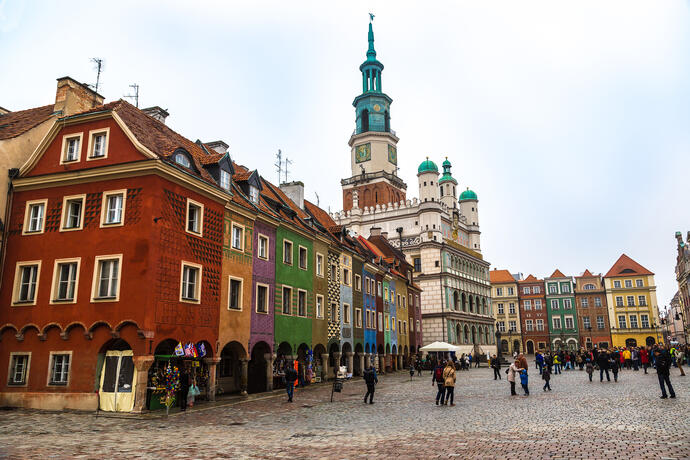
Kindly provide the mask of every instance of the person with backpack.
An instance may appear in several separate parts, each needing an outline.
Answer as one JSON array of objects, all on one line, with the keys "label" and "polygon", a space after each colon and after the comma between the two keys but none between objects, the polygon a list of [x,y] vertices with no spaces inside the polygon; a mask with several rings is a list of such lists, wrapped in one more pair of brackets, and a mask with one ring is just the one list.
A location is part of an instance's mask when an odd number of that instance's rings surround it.
[{"label": "person with backpack", "polygon": [[293,398],[295,382],[298,378],[298,374],[294,367],[294,361],[288,359],[287,363],[284,376],[286,385],[286,390],[288,398],[288,402],[293,402]]},{"label": "person with backpack", "polygon": [[375,369],[372,365],[364,372],[363,377],[365,382],[367,386],[367,391],[364,397],[364,403],[367,404],[367,398],[369,398],[369,404],[374,404],[373,399],[375,390],[375,386],[378,382],[378,380]]},{"label": "person with backpack", "polygon": [[491,366],[494,372],[494,380],[498,379],[502,379],[501,375],[500,374],[501,364],[499,359],[498,359],[496,354],[494,354],[491,359]]},{"label": "person with backpack", "polygon": [[542,374],[544,365],[544,357],[541,352],[537,352],[535,358],[536,365],[539,370],[539,373]]},{"label": "person with backpack", "polygon": [[456,378],[456,373],[454,363],[450,360],[449,360],[443,372],[444,387],[446,392],[445,399],[445,405],[450,401],[450,406],[454,406],[454,389]]},{"label": "person with backpack", "polygon": [[587,358],[586,361],[586,371],[589,377],[589,381],[592,382],[592,380],[594,368],[593,364],[590,358]]},{"label": "person with backpack", "polygon": [[662,393],[661,399],[665,399],[668,397],[664,383],[667,387],[670,394],[670,398],[675,398],[676,396],[670,381],[670,376],[671,358],[668,352],[660,347],[654,350],[654,356],[656,365],[656,369],[659,383]]},{"label": "person with backpack", "polygon": [[436,397],[436,405],[439,405],[439,398],[440,400],[440,404],[444,406],[445,394],[443,372],[444,368],[441,362],[438,362],[434,368],[432,374],[432,385],[436,385],[438,389]]},{"label": "person with backpack", "polygon": [[545,382],[544,386],[543,387],[543,391],[547,390],[551,391],[550,383],[550,379],[551,375],[550,370],[548,367],[544,367],[542,374],[542,378]]},{"label": "person with backpack", "polygon": [[614,382],[617,382],[618,374],[618,373],[620,369],[620,353],[617,355],[614,351],[614,353],[609,355],[609,367],[610,367],[613,374],[614,380]]}]

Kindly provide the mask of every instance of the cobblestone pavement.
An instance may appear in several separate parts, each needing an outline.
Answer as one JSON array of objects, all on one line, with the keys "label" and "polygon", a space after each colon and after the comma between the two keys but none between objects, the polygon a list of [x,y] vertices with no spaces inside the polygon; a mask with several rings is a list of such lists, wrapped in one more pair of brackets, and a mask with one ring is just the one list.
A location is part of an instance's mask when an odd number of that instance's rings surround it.
[{"label": "cobblestone pavement", "polygon": [[458,373],[455,407],[435,405],[430,373],[412,379],[403,373],[381,376],[373,406],[363,404],[364,383],[360,380],[345,383],[344,391],[330,404],[330,385],[297,390],[294,404],[287,404],[284,395],[268,395],[251,400],[213,407],[196,406],[193,410],[164,417],[107,417],[81,413],[45,413],[19,410],[0,412],[0,458],[324,458],[507,458],[690,458],[690,377],[679,377],[677,368],[672,370],[672,379],[678,398],[661,400],[656,375],[624,370],[618,383],[588,383],[586,372],[570,371],[552,377],[553,392],[542,392],[538,371],[531,370],[530,397],[510,396],[507,380],[493,381],[491,369],[482,368]]}]

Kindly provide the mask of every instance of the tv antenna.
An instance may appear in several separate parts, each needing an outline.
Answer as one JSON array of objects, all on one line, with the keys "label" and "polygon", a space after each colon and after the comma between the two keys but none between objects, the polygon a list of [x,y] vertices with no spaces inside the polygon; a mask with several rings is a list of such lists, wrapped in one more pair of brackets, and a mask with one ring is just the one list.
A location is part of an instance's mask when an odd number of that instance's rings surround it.
[{"label": "tv antenna", "polygon": [[317,201],[317,207],[319,207],[320,199],[318,193],[315,192],[316,197]]},{"label": "tv antenna", "polygon": [[135,83],[128,86],[133,89],[133,94],[123,96],[126,98],[134,99],[135,103],[135,107],[139,108],[138,107],[139,99],[139,85]]},{"label": "tv antenna", "polygon": [[97,73],[97,77],[95,85],[88,85],[93,88],[96,93],[98,93],[99,89],[100,81],[100,75],[103,69],[103,59],[99,58],[92,58],[91,61],[95,64]]},{"label": "tv antenna", "polygon": [[288,165],[293,163],[293,162],[286,157],[285,162],[285,183],[289,182],[288,181]]},{"label": "tv antenna", "polygon": [[278,149],[278,152],[276,156],[277,160],[277,161],[274,165],[276,168],[278,175],[278,185],[280,185],[280,180],[282,169],[282,153],[280,149]]}]

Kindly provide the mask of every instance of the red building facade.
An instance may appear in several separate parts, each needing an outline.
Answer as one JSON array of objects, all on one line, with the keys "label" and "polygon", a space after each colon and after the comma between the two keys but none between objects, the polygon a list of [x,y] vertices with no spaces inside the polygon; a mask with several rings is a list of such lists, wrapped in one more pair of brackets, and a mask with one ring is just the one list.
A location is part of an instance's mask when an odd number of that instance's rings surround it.
[{"label": "red building facade", "polygon": [[548,316],[546,308],[544,285],[543,280],[538,279],[531,274],[526,278],[518,282],[518,292],[523,346],[528,354],[533,354],[537,351],[544,352],[548,348],[549,340],[549,335]]},{"label": "red building facade", "polygon": [[216,178],[226,158],[184,138],[160,122],[121,100],[59,121],[14,180],[0,302],[7,307],[0,310],[0,405],[62,409],[142,410],[145,402],[148,371],[156,355],[172,354],[176,343],[192,343],[205,351],[203,365],[209,368],[208,390],[214,395],[222,263],[224,209],[230,198]]},{"label": "red building facade", "polygon": [[576,283],[575,288],[575,297],[578,322],[578,327],[580,334],[580,345],[590,350],[595,346],[602,348],[608,348],[611,343],[611,337],[606,294],[602,276],[593,274],[588,269],[580,276],[575,278]]}]

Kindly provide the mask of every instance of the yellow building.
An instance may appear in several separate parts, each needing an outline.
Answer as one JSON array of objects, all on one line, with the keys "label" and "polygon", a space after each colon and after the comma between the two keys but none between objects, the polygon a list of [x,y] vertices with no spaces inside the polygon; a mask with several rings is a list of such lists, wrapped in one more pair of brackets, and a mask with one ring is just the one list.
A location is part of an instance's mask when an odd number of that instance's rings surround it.
[{"label": "yellow building", "polygon": [[491,294],[492,311],[496,321],[497,331],[501,333],[501,340],[500,344],[502,353],[506,353],[521,352],[521,324],[519,313],[518,285],[516,280],[508,270],[495,270],[490,270]]},{"label": "yellow building", "polygon": [[654,274],[623,253],[604,277],[604,282],[606,293],[611,330],[612,345],[618,347],[651,345],[657,342],[663,342],[659,320]]}]

